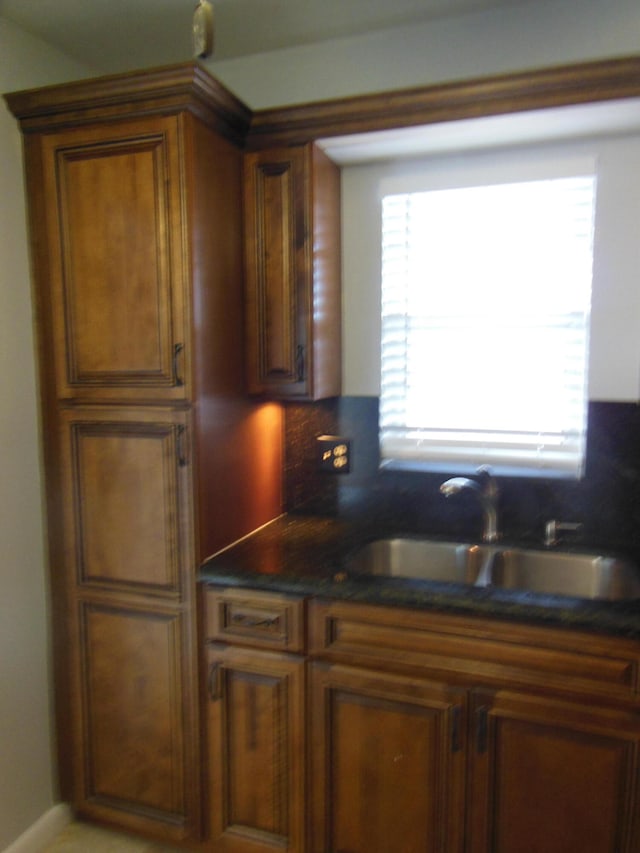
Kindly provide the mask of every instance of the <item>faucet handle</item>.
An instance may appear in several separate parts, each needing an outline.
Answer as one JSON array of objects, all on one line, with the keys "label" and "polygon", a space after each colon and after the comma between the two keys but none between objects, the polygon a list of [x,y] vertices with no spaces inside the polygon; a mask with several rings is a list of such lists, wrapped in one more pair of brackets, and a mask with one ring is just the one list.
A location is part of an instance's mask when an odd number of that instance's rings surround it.
[{"label": "faucet handle", "polygon": [[548,547],[556,545],[559,540],[559,532],[575,532],[582,529],[583,525],[581,523],[567,522],[560,522],[555,519],[550,519],[545,525],[544,545]]}]

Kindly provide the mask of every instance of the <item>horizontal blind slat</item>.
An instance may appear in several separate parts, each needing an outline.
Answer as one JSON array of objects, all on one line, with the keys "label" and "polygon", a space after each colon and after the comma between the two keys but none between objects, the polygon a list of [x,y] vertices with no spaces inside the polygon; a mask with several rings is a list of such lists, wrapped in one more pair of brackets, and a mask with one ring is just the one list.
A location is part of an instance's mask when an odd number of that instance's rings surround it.
[{"label": "horizontal blind slat", "polygon": [[[383,199],[383,259],[380,426],[382,459],[403,459],[486,462],[580,472],[584,453],[586,409],[586,380],[595,177],[582,177],[462,190],[394,195]],[[505,230],[510,219],[521,217],[527,228],[527,241],[518,240],[520,254],[509,257],[498,271],[476,269],[486,255],[483,243],[491,239],[491,217],[487,212],[493,202]],[[438,230],[440,221],[451,217],[458,227],[461,210],[473,229],[443,236]],[[452,260],[468,247],[468,256],[458,268]],[[547,251],[555,252],[550,261],[544,256]],[[461,283],[454,275],[465,275]]]}]

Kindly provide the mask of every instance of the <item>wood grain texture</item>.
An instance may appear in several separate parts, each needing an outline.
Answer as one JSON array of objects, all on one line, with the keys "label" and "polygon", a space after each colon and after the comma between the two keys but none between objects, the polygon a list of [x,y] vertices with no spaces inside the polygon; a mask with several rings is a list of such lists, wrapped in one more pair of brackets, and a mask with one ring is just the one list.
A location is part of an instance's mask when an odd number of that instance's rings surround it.
[{"label": "wood grain texture", "polygon": [[208,726],[209,820],[212,849],[221,853],[263,853],[276,850],[303,853],[305,845],[304,661],[296,656],[241,649],[212,644],[207,649],[206,697]]},{"label": "wood grain texture", "polygon": [[86,752],[78,759],[78,783],[83,789],[83,814],[104,818],[115,810],[119,813],[122,826],[143,826],[161,820],[169,837],[179,839],[185,836],[187,770],[185,738],[185,711],[180,661],[183,653],[183,615],[170,610],[148,610],[106,600],[82,603],[80,616],[82,677],[80,684]]},{"label": "wood grain texture", "polygon": [[472,757],[472,805],[468,834],[471,853],[536,853],[541,850],[557,853],[628,853],[638,850],[638,839],[634,831],[633,811],[637,812],[639,727],[637,715],[529,697],[504,691],[490,698],[480,694],[475,697],[475,713],[484,706],[488,715],[486,749],[473,748]]},{"label": "wood grain texture", "polygon": [[314,145],[271,149],[246,155],[244,184],[245,212],[245,254],[248,388],[251,393],[275,398],[316,400],[339,394],[341,385],[340,179],[337,167]]},{"label": "wood grain texture", "polygon": [[559,66],[474,79],[440,83],[434,85],[258,111],[253,116],[247,145],[250,150],[286,144],[301,144],[320,139],[357,133],[362,133],[546,108],[640,96],[640,56],[615,59]]},{"label": "wood grain texture", "polygon": [[[54,329],[57,391],[58,397],[94,399],[183,399],[190,394],[185,296],[186,279],[181,252],[181,180],[178,156],[178,129],[175,117],[120,123],[110,128],[80,128],[46,136],[42,141],[46,197],[51,200],[48,234],[52,319]],[[174,360],[176,345],[184,348],[180,365]]]},{"label": "wood grain texture", "polygon": [[387,853],[392,849],[408,853],[454,853],[463,849],[464,781],[464,740],[453,743],[453,711],[456,707],[462,732],[466,721],[464,693],[442,685],[362,670],[316,664],[312,668],[313,759],[311,776],[313,816],[311,850],[323,853],[327,850],[354,853]]},{"label": "wood grain texture", "polygon": [[[56,679],[56,702],[61,790],[79,814],[150,835],[197,844],[201,831],[201,776],[195,598],[196,572],[200,559],[280,513],[281,411],[276,407],[253,404],[245,398],[242,341],[241,152],[235,145],[248,126],[248,112],[202,70],[189,66],[91,81],[8,96],[24,131],[41,381]],[[134,744],[148,724],[150,743]],[[113,663],[107,650],[113,634]]]}]

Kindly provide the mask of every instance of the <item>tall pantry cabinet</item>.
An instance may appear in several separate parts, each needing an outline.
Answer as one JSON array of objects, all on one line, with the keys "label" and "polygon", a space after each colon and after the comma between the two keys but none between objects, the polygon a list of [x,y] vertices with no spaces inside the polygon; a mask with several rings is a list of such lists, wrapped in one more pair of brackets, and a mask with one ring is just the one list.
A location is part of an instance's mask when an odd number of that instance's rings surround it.
[{"label": "tall pantry cabinet", "polygon": [[279,407],[250,403],[244,393],[242,267],[242,143],[250,120],[246,108],[194,63],[9,95],[5,97],[24,134],[39,355],[50,558],[57,725],[61,793],[81,814],[170,840],[197,839],[201,828],[195,579],[197,566],[208,555],[275,516],[280,510],[281,428]]}]

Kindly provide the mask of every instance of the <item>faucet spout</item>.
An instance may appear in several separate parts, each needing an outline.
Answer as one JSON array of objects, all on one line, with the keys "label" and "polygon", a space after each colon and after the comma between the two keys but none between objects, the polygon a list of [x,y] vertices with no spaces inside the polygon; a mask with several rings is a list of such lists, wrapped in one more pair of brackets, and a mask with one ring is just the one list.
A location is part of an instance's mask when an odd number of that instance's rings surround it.
[{"label": "faucet spout", "polygon": [[498,510],[497,506],[499,494],[498,485],[489,468],[483,465],[476,471],[476,479],[461,477],[454,477],[441,484],[440,491],[445,497],[449,497],[467,489],[471,490],[477,496],[483,511],[483,541],[489,543],[496,542],[500,537],[498,526]]}]

